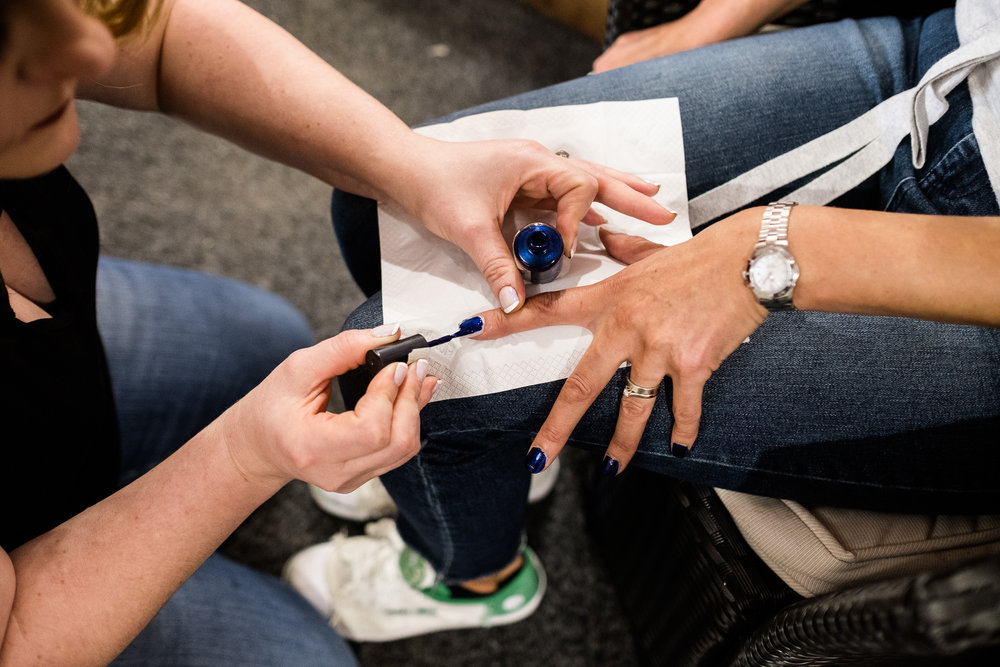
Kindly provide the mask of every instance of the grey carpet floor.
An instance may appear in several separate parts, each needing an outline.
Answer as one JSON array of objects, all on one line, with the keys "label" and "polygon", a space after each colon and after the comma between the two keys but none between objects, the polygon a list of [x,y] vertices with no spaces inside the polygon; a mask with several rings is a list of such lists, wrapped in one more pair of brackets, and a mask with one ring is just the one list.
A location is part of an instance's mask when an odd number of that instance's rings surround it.
[{"label": "grey carpet floor", "polygon": [[[305,175],[256,157],[159,115],[126,112],[85,103],[81,107],[83,142],[68,166],[91,194],[101,220],[103,253],[216,273],[253,283],[284,296],[304,312],[319,337],[336,333],[348,313],[363,300],[339,256],[329,219],[329,188]],[[456,110],[586,74],[601,46],[511,0],[248,0],[248,4],[267,14],[412,125]],[[355,645],[362,665],[632,665],[637,661],[615,595],[586,531],[580,487],[593,464],[581,453],[565,452],[562,476],[551,498],[532,510],[528,538],[546,565],[550,590],[537,614],[519,624],[487,630],[450,631],[391,643]],[[261,508],[223,547],[230,556],[274,574],[291,554],[342,529],[357,531],[361,527],[326,516],[311,503],[305,485],[292,483]]]}]

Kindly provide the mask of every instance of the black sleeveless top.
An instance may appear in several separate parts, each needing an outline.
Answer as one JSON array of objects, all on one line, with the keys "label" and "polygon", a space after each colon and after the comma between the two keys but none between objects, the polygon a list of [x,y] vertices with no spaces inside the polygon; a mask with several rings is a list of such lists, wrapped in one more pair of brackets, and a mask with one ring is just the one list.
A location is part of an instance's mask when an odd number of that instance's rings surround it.
[{"label": "black sleeveless top", "polygon": [[48,530],[114,491],[119,467],[119,434],[108,369],[97,329],[95,291],[99,244],[96,217],[87,195],[63,166],[48,174],[28,180],[0,181],[0,209],[6,211],[34,252],[57,298],[45,308],[53,317],[26,323],[16,319],[7,299],[0,265],[0,545],[7,551]]}]

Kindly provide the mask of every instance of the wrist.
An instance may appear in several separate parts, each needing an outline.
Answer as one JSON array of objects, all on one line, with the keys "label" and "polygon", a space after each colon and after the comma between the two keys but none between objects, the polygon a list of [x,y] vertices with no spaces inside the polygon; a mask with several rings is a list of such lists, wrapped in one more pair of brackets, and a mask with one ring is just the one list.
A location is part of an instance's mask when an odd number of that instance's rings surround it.
[{"label": "wrist", "polygon": [[422,196],[441,183],[436,173],[443,167],[444,160],[437,149],[440,141],[409,130],[407,134],[398,137],[373,156],[371,167],[367,175],[370,188],[377,193],[376,200],[394,204],[419,217],[419,209]]},{"label": "wrist", "polygon": [[698,234],[695,238],[709,241],[709,237],[715,237],[713,244],[716,248],[714,256],[718,258],[720,262],[715,270],[715,274],[731,283],[731,288],[734,294],[739,294],[747,307],[756,314],[758,321],[762,321],[769,312],[759,301],[746,284],[743,274],[751,257],[759,235],[761,219],[766,207],[761,206],[741,210],[714,224]]},{"label": "wrist", "polygon": [[695,30],[697,39],[703,44],[714,43],[750,35],[804,2],[804,0],[743,0],[736,2],[725,0],[720,1],[702,0],[683,18],[691,17],[691,25]]},{"label": "wrist", "polygon": [[746,36],[761,26],[759,19],[742,4],[711,2],[702,1],[679,20],[687,24],[690,34],[690,39],[701,45],[706,45]]},{"label": "wrist", "polygon": [[[268,463],[265,457],[251,447],[253,433],[248,433],[237,425],[249,425],[253,422],[241,420],[241,403],[237,402],[219,417],[208,425],[196,438],[219,449],[227,462],[231,473],[228,477],[241,480],[255,489],[254,493],[265,499],[269,497],[293,479],[293,476]],[[251,424],[250,431],[255,430]]]}]

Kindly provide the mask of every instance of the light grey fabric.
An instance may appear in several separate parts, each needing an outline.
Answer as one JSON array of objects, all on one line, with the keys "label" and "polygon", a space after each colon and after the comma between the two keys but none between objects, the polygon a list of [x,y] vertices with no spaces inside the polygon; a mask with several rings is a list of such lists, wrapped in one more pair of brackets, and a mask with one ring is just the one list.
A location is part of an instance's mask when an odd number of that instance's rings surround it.
[{"label": "light grey fabric", "polygon": [[[969,75],[968,84],[973,104],[973,127],[993,189],[1000,200],[1000,60],[995,59],[976,68]],[[995,40],[1000,29],[1000,4],[992,0],[958,0],[956,7],[956,26],[962,45],[972,43],[987,34],[992,34]]]},{"label": "light grey fabric", "polygon": [[1000,515],[945,516],[941,515],[904,515],[823,507],[807,508],[795,502],[716,489],[717,493],[749,545],[774,572],[797,593],[809,597],[867,582],[945,567],[976,558],[1000,553]]},{"label": "light grey fabric", "polygon": [[943,116],[949,107],[945,97],[960,83],[968,80],[973,103],[973,126],[995,194],[1000,199],[1000,30],[1000,8],[994,0],[959,0],[955,22],[961,39],[961,46],[934,64],[917,85],[888,99],[850,123],[762,164],[732,180],[692,199],[689,205],[689,216],[693,229],[746,206],[779,188],[828,167],[825,171],[783,198],[803,204],[825,205],[854,188],[889,162],[903,138],[910,136],[914,167],[922,168],[925,158],[929,127]]}]

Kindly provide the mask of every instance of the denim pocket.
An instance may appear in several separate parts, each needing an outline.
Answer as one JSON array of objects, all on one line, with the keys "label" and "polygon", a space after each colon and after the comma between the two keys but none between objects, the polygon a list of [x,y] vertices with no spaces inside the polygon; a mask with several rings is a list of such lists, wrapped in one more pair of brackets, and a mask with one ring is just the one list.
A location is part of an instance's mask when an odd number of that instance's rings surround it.
[{"label": "denim pocket", "polygon": [[[988,174],[981,158],[978,141],[970,131],[925,168],[915,173],[911,169],[909,175],[898,180],[884,210],[892,211],[950,215],[982,216],[987,215],[997,215],[1000,211]],[[909,160],[909,150],[899,151],[905,154]]]}]

